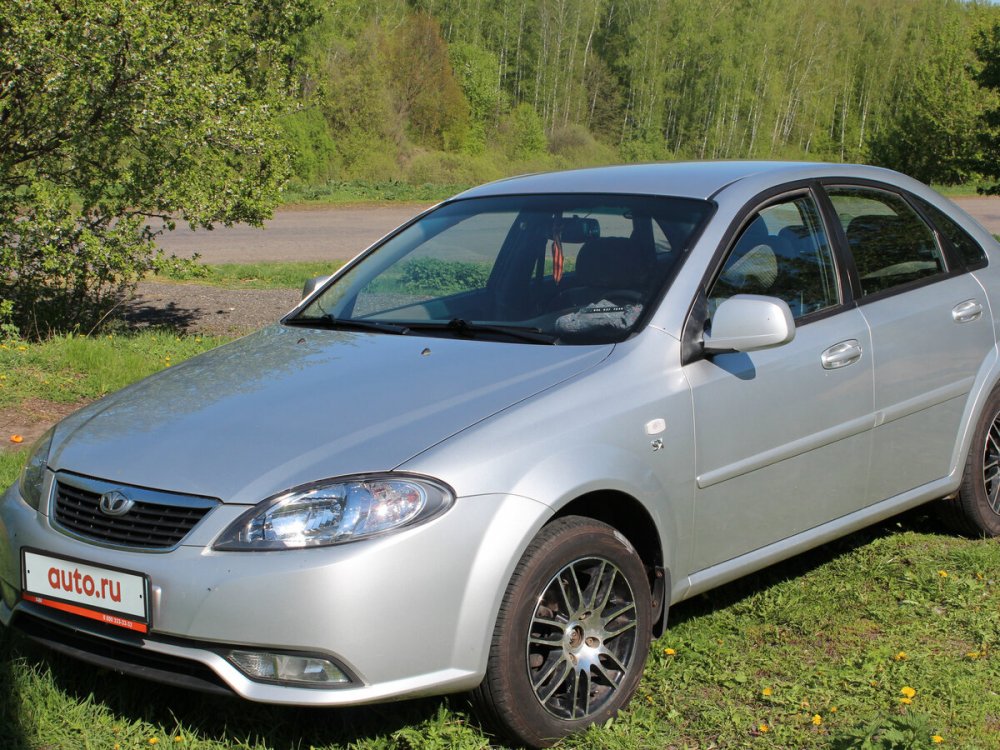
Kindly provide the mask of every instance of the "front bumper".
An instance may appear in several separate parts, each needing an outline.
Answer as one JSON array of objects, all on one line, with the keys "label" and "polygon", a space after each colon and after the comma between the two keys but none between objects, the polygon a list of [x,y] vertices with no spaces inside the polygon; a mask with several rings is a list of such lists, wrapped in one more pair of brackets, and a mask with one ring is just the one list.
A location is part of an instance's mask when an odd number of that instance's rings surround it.
[{"label": "front bumper", "polygon": [[[483,677],[497,610],[505,588],[524,547],[552,512],[539,502],[517,496],[493,495],[459,498],[449,511],[425,524],[379,538],[332,547],[270,552],[213,552],[210,542],[247,508],[224,504],[208,515],[179,548],[163,553],[125,551],[80,541],[53,528],[47,516],[28,507],[13,486],[0,500],[0,622],[7,626],[17,619],[27,632],[40,617],[52,627],[87,633],[90,643],[118,644],[119,662],[127,663],[134,649],[163,658],[203,664],[234,693],[251,700],[284,704],[348,705],[470,689]],[[151,630],[145,637],[51,610],[21,599],[21,547],[148,574],[151,587]],[[253,681],[223,657],[228,647],[325,655],[344,667],[355,681],[343,687],[303,687]]]}]

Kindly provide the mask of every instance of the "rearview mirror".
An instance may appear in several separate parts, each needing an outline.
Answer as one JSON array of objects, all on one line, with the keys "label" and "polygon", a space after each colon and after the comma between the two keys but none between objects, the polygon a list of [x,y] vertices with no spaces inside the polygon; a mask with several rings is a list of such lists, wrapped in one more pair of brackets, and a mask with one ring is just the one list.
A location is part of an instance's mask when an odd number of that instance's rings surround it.
[{"label": "rearview mirror", "polygon": [[303,286],[301,299],[304,299],[309,296],[318,288],[326,283],[331,277],[329,276],[319,276],[308,279]]},{"label": "rearview mirror", "polygon": [[580,217],[575,215],[571,217],[564,217],[559,226],[560,238],[562,242],[577,244],[583,243],[589,239],[600,237],[600,225],[597,219],[586,217]]},{"label": "rearview mirror", "polygon": [[748,352],[777,346],[793,341],[795,334],[795,326],[791,312],[786,302],[777,298],[758,295],[740,294],[726,299],[719,305],[711,319],[710,331],[706,330],[704,338],[704,350],[709,353],[733,351]]}]

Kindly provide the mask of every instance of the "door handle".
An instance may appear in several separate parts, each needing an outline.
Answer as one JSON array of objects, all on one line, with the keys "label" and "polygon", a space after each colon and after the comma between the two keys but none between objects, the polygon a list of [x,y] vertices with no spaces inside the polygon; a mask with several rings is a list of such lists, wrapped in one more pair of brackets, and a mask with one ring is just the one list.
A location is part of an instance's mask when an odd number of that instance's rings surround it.
[{"label": "door handle", "polygon": [[829,370],[842,368],[857,362],[862,357],[862,350],[860,344],[857,340],[850,339],[831,346],[822,353],[821,360],[823,368]]},{"label": "door handle", "polygon": [[953,308],[952,313],[953,320],[957,323],[962,323],[975,321],[981,317],[983,310],[982,306],[976,299],[971,299],[960,303]]}]

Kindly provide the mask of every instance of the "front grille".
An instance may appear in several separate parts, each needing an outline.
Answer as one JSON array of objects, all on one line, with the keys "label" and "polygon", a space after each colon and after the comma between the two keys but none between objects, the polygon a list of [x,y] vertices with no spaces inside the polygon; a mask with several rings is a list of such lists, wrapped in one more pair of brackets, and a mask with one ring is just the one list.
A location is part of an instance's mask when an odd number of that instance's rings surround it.
[{"label": "front grille", "polygon": [[[179,543],[218,502],[213,499],[162,492],[126,486],[60,473],[57,477],[53,518],[57,525],[70,532],[91,539],[115,545],[148,549],[168,549]],[[126,513],[118,516],[107,514],[100,509],[101,495],[115,491],[122,493],[134,503]]]}]

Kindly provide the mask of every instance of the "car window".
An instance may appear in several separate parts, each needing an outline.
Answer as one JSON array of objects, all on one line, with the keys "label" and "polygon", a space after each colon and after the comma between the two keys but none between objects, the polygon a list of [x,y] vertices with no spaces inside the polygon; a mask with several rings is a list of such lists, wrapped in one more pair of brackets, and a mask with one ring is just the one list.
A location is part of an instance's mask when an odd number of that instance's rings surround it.
[{"label": "car window", "polygon": [[441,206],[399,232],[350,267],[290,321],[297,326],[311,324],[443,336],[509,336],[524,341],[570,344],[602,343],[621,340],[633,332],[658,298],[700,226],[711,215],[711,204],[699,200],[647,196],[548,194],[465,199]]},{"label": "car window", "polygon": [[827,190],[845,232],[861,283],[863,295],[871,295],[944,272],[946,268],[943,255],[932,231],[909,205],[898,195],[884,191],[858,187],[834,187]]},{"label": "car window", "polygon": [[962,228],[942,211],[928,202],[915,198],[919,206],[930,219],[939,231],[951,244],[964,264],[968,267],[978,267],[987,263],[987,257],[982,247]]},{"label": "car window", "polygon": [[810,195],[801,195],[766,206],[752,217],[734,244],[709,294],[710,306],[712,310],[723,300],[735,294],[761,294],[780,298],[787,302],[795,319],[840,303],[839,287],[833,255],[815,203]]}]

